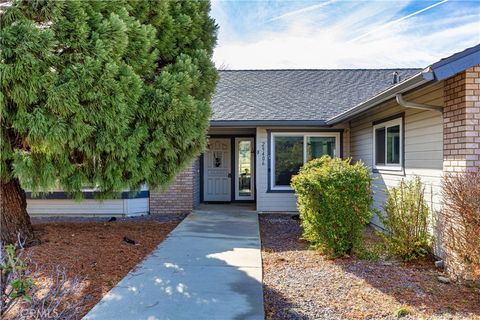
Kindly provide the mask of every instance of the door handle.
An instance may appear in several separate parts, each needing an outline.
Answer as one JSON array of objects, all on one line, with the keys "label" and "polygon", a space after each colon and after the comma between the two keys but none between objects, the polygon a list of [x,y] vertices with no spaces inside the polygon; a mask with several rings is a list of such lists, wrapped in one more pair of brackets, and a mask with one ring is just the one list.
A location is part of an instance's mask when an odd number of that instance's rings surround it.
[{"label": "door handle", "polygon": [[232,176],[231,172],[230,174],[229,172],[227,175],[228,178],[231,178]]}]

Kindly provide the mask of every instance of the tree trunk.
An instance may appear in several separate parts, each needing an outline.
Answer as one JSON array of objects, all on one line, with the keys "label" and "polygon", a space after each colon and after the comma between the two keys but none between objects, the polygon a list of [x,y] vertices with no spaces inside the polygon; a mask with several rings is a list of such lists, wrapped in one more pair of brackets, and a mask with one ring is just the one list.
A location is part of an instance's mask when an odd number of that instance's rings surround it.
[{"label": "tree trunk", "polygon": [[1,182],[0,201],[1,205],[0,220],[0,229],[1,241],[6,244],[12,244],[16,242],[19,236],[22,241],[30,242],[34,240],[34,235],[32,226],[26,208],[26,196],[20,185],[18,179],[14,179],[6,183]]}]

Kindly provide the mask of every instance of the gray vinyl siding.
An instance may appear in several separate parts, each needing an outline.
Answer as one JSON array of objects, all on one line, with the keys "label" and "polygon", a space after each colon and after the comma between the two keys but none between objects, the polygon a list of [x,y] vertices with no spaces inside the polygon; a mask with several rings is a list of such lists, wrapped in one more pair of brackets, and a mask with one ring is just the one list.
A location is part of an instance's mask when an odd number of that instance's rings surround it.
[{"label": "gray vinyl siding", "polygon": [[257,203],[257,211],[266,212],[282,212],[297,211],[296,200],[294,193],[274,193],[268,192],[268,181],[269,177],[268,172],[268,166],[269,158],[268,145],[269,147],[267,128],[257,128],[256,137],[256,145],[257,155],[256,162],[256,181]]},{"label": "gray vinyl siding", "polygon": [[149,198],[138,198],[136,199],[112,199],[100,201],[101,200],[86,199],[80,202],[78,201],[66,199],[27,199],[27,211],[30,216],[116,216],[132,216],[149,214]]},{"label": "gray vinyl siding", "polygon": [[351,133],[349,128],[345,128],[343,134],[343,151],[342,149],[344,159],[351,157],[350,151],[351,141]]},{"label": "gray vinyl siding", "polygon": [[[381,210],[386,198],[385,189],[395,186],[404,178],[411,179],[416,175],[420,177],[426,186],[425,191],[427,200],[435,212],[441,208],[441,183],[443,171],[443,119],[442,114],[438,112],[407,108],[403,108],[394,102],[388,102],[350,121],[350,152],[353,160],[362,160],[367,166],[372,167],[373,163],[373,127],[372,122],[400,113],[405,112],[404,139],[405,175],[396,173],[374,173],[374,193],[375,207]],[[443,105],[443,81],[431,87],[423,89],[406,96],[406,100],[433,105]],[[376,224],[381,225],[375,216],[372,221]]]}]

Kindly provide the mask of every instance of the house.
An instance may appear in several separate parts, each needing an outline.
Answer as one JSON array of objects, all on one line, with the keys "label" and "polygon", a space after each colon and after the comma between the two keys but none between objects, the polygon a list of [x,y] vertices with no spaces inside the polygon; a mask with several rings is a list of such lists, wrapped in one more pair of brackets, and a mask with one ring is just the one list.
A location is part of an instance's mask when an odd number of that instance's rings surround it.
[{"label": "house", "polygon": [[[426,184],[427,198],[435,211],[441,208],[441,178],[445,173],[466,170],[478,170],[480,166],[480,44],[439,61],[423,69],[297,70],[242,70],[220,71],[220,78],[213,101],[213,115],[210,122],[208,149],[193,162],[191,166],[177,176],[175,180],[166,191],[146,190],[135,199],[117,199],[110,203],[99,203],[94,199],[78,204],[66,199],[58,210],[58,200],[46,199],[28,201],[30,214],[45,213],[49,210],[66,213],[125,214],[140,214],[148,211],[152,214],[189,212],[200,203],[253,202],[258,212],[280,212],[297,211],[296,198],[289,184],[291,178],[306,161],[325,154],[362,161],[371,168],[374,176],[375,206],[381,207],[385,199],[385,189],[398,183],[401,179],[419,175]],[[85,209],[71,209],[77,204]]]}]

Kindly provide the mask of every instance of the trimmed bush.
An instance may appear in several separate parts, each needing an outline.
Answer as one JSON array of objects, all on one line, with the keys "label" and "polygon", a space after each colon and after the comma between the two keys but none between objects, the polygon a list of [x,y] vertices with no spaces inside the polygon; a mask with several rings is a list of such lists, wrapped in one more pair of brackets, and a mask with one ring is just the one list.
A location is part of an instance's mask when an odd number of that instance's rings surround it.
[{"label": "trimmed bush", "polygon": [[424,197],[424,186],[419,177],[409,180],[402,180],[398,186],[387,189],[388,198],[384,208],[386,216],[379,212],[377,213],[379,218],[384,225],[386,232],[380,234],[385,241],[388,251],[392,254],[406,261],[414,260],[419,257],[424,256],[431,252],[432,238],[429,232],[429,222],[430,210]]},{"label": "trimmed bush", "polygon": [[371,216],[370,208],[373,201],[371,190],[371,178],[368,169],[361,161],[351,165],[351,159],[343,160],[336,158],[332,159],[328,156],[324,156],[319,159],[315,159],[305,164],[300,170],[299,174],[292,178],[292,184],[297,196],[303,231],[303,238],[309,241],[312,247],[332,256],[342,256],[351,253],[353,248],[360,244],[362,240],[362,233]]}]

